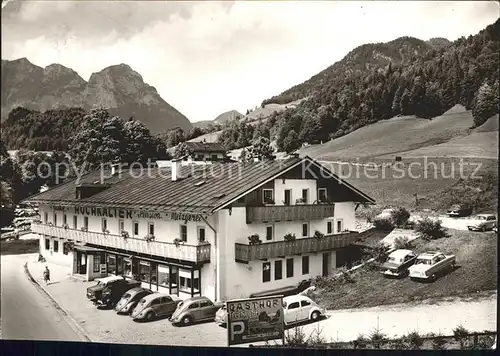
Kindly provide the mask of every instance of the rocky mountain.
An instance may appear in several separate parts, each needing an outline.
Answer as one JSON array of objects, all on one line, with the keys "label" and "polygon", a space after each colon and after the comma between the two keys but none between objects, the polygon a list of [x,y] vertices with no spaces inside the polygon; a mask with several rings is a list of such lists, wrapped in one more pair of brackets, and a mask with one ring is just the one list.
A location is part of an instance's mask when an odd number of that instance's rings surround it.
[{"label": "rocky mountain", "polygon": [[194,127],[205,128],[209,126],[210,124],[212,125],[219,124],[223,125],[225,123],[236,119],[237,118],[243,118],[245,115],[242,114],[236,110],[230,110],[219,115],[213,120],[205,120],[192,123]]},{"label": "rocky mountain", "polygon": [[308,80],[285,91],[278,95],[263,101],[263,105],[271,103],[284,104],[289,102],[307,97],[316,93],[317,89],[325,86],[339,78],[361,72],[380,71],[387,67],[390,63],[394,65],[410,61],[415,58],[432,49],[432,45],[414,37],[401,37],[386,43],[375,43],[365,44],[355,48],[347,54],[344,58],[312,77]]},{"label": "rocky mountain", "polygon": [[88,83],[73,70],[58,64],[52,64],[44,68],[34,65],[25,58],[10,61],[2,59],[1,72],[2,76],[1,113],[2,121],[6,118],[11,110],[20,106],[33,110],[44,111],[52,109],[74,107],[81,107],[87,110],[96,107],[106,107],[112,115],[117,115],[125,119],[132,117],[142,122],[154,133],[164,131],[174,127],[180,127],[187,131],[191,129],[192,125],[186,117],[160,97],[155,88],[144,82],[141,75],[125,64],[111,66],[92,74]]}]

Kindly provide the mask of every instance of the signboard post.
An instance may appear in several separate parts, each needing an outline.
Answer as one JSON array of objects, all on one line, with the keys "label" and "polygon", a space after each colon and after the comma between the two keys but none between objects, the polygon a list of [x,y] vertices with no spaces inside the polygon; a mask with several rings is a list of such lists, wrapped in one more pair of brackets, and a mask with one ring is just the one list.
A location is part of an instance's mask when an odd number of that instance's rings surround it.
[{"label": "signboard post", "polygon": [[279,339],[284,340],[283,300],[283,296],[272,296],[266,297],[226,301],[227,315],[228,346],[263,341]]}]

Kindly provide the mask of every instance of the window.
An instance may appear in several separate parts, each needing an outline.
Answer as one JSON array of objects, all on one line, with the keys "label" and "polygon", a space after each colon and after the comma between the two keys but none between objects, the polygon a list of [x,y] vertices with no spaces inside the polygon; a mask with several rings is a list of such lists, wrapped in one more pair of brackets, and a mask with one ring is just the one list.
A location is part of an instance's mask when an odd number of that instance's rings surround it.
[{"label": "window", "polygon": [[311,304],[310,302],[306,300],[302,300],[301,303],[300,301],[301,307],[303,307],[311,305]]},{"label": "window", "polygon": [[48,222],[48,214],[46,211],[44,214],[44,223],[47,224]]},{"label": "window", "polygon": [[277,260],[276,262],[275,260],[275,280],[281,280],[282,278],[282,262],[281,260]]},{"label": "window", "polygon": [[264,262],[263,265],[263,282],[269,282],[271,278],[271,266],[270,262]]},{"label": "window", "polygon": [[94,273],[98,273],[100,272],[100,268],[101,260],[102,256],[100,254],[96,254],[95,256],[94,254],[93,265],[93,271]]},{"label": "window", "polygon": [[309,234],[309,228],[308,223],[303,223],[302,226],[302,235],[303,237],[307,237]]},{"label": "window", "polygon": [[54,252],[56,252],[57,254],[58,250],[58,246],[59,244],[57,240],[54,240]]},{"label": "window", "polygon": [[290,258],[286,260],[286,272],[287,278],[289,278],[293,277],[294,273],[294,259],[292,258]]},{"label": "window", "polygon": [[137,222],[133,222],[133,232],[134,236],[138,236],[139,234],[139,223]]},{"label": "window", "polygon": [[78,219],[77,215],[74,215],[73,218],[73,228],[76,229],[77,229],[77,223]]},{"label": "window", "polygon": [[118,229],[120,235],[124,230],[125,232],[125,227],[124,220],[119,220],[118,223]]},{"label": "window", "polygon": [[102,218],[101,223],[101,227],[103,231],[107,230],[107,220],[106,218]]},{"label": "window", "polygon": [[173,299],[169,296],[164,296],[166,297],[162,297],[160,300],[161,305],[162,304],[171,302],[172,300]]},{"label": "window", "polygon": [[203,227],[198,227],[198,241],[200,242],[204,242],[205,240],[205,228]]},{"label": "window", "polygon": [[167,266],[162,265],[158,265],[158,285],[168,287],[172,276],[169,273],[169,267]]},{"label": "window", "polygon": [[124,276],[131,277],[133,276],[132,271],[132,262],[129,257],[128,259],[124,259]]},{"label": "window", "polygon": [[155,228],[154,223],[149,223],[148,226],[148,231],[149,235],[155,236],[154,235],[155,231],[154,226]]},{"label": "window", "polygon": [[263,189],[263,202],[266,204],[274,204],[274,198],[273,189]]},{"label": "window", "polygon": [[266,227],[266,240],[268,241],[273,240],[273,230],[274,230],[272,225],[270,225]]},{"label": "window", "polygon": [[180,236],[182,241],[187,242],[187,226],[185,225],[180,225]]},{"label": "window", "polygon": [[50,239],[46,238],[45,241],[45,250],[50,250]]},{"label": "window", "polygon": [[200,303],[200,308],[203,308],[212,306],[214,304],[210,301],[203,301],[201,302]]},{"label": "window", "polygon": [[88,229],[88,218],[86,215],[84,218],[84,228]]},{"label": "window", "polygon": [[63,225],[66,225],[67,223],[67,215],[65,214],[63,214]]},{"label": "window", "polygon": [[211,156],[213,160],[217,160],[218,158],[219,157],[215,154],[213,155],[211,155]]},{"label": "window", "polygon": [[341,219],[340,219],[338,220],[337,221],[337,232],[339,233],[343,231],[343,223]]},{"label": "window", "polygon": [[124,263],[124,257],[119,255],[117,255],[117,271],[117,275],[123,275],[124,269],[123,271]]},{"label": "window", "polygon": [[152,306],[157,305],[159,305],[161,302],[161,298],[157,298],[153,300],[150,305]]},{"label": "window", "polygon": [[332,234],[333,230],[332,221],[327,221],[327,234]]},{"label": "window", "polygon": [[302,202],[306,204],[308,203],[308,194],[309,190],[307,189],[302,189]]},{"label": "window", "polygon": [[488,215],[487,220],[495,220],[497,219],[493,216],[489,216]]},{"label": "window", "polygon": [[54,226],[57,226],[57,213],[54,212],[53,215],[53,222]]},{"label": "window", "polygon": [[290,205],[291,201],[291,197],[292,193],[291,189],[285,189],[284,192],[284,204],[286,205]]},{"label": "window", "polygon": [[145,282],[150,282],[150,277],[151,267],[149,262],[145,261],[140,261],[139,266],[139,275],[140,281]]},{"label": "window", "polygon": [[309,256],[302,256],[302,274],[304,275],[309,274]]},{"label": "window", "polygon": [[290,303],[287,309],[289,310],[291,309],[295,309],[299,308],[300,304],[299,306],[299,302],[292,302],[294,303]]},{"label": "window", "polygon": [[189,305],[188,309],[198,309],[200,306],[201,305],[197,302],[192,303],[191,305]]},{"label": "window", "polygon": [[325,188],[319,188],[318,191],[318,201],[321,202],[326,202],[327,200],[327,189]]}]

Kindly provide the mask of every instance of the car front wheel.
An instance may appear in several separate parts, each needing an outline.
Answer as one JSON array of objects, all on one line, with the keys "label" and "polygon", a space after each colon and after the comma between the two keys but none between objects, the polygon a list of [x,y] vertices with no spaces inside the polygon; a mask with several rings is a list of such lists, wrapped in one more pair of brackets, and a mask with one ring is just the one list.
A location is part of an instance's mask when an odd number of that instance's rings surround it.
[{"label": "car front wheel", "polygon": [[155,316],[153,312],[151,311],[147,313],[145,317],[147,321],[151,321],[154,317]]},{"label": "car front wheel", "polygon": [[311,315],[311,320],[313,321],[317,321],[320,317],[320,313],[318,311],[314,311]]},{"label": "car front wheel", "polygon": [[192,317],[188,316],[184,316],[186,317],[183,317],[182,321],[182,325],[187,326],[192,324],[193,322],[193,321]]}]

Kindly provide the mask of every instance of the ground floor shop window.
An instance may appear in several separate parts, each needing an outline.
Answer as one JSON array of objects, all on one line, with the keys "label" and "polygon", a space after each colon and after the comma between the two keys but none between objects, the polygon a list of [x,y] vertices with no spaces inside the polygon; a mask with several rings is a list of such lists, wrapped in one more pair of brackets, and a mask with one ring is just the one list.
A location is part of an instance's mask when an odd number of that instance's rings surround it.
[{"label": "ground floor shop window", "polygon": [[133,276],[132,271],[132,260],[129,258],[125,258],[124,261],[124,276],[128,277],[132,277]]},{"label": "ground floor shop window", "polygon": [[117,275],[123,275],[124,271],[124,257],[119,255],[118,254],[116,258],[117,264],[117,269],[116,267],[117,273]]},{"label": "ground floor shop window", "polygon": [[54,241],[54,252],[56,252],[57,254],[58,250],[59,243],[58,241]]},{"label": "ground floor shop window", "polygon": [[199,271],[193,271],[192,275],[190,270],[186,270],[180,269],[179,272],[179,290],[184,292],[191,293],[191,292],[193,288],[193,293],[199,293],[200,286],[199,275]]},{"label": "ground floor shop window", "polygon": [[94,273],[98,273],[100,272],[101,258],[102,256],[99,254],[95,254],[93,260],[93,271]]},{"label": "ground floor shop window", "polygon": [[178,285],[178,272],[177,267],[161,265],[158,265],[158,286],[169,287],[172,283],[172,287],[176,288]]},{"label": "ground floor shop window", "polygon": [[116,257],[117,256],[108,254],[107,257],[107,272],[110,274],[117,274],[116,261]]}]

